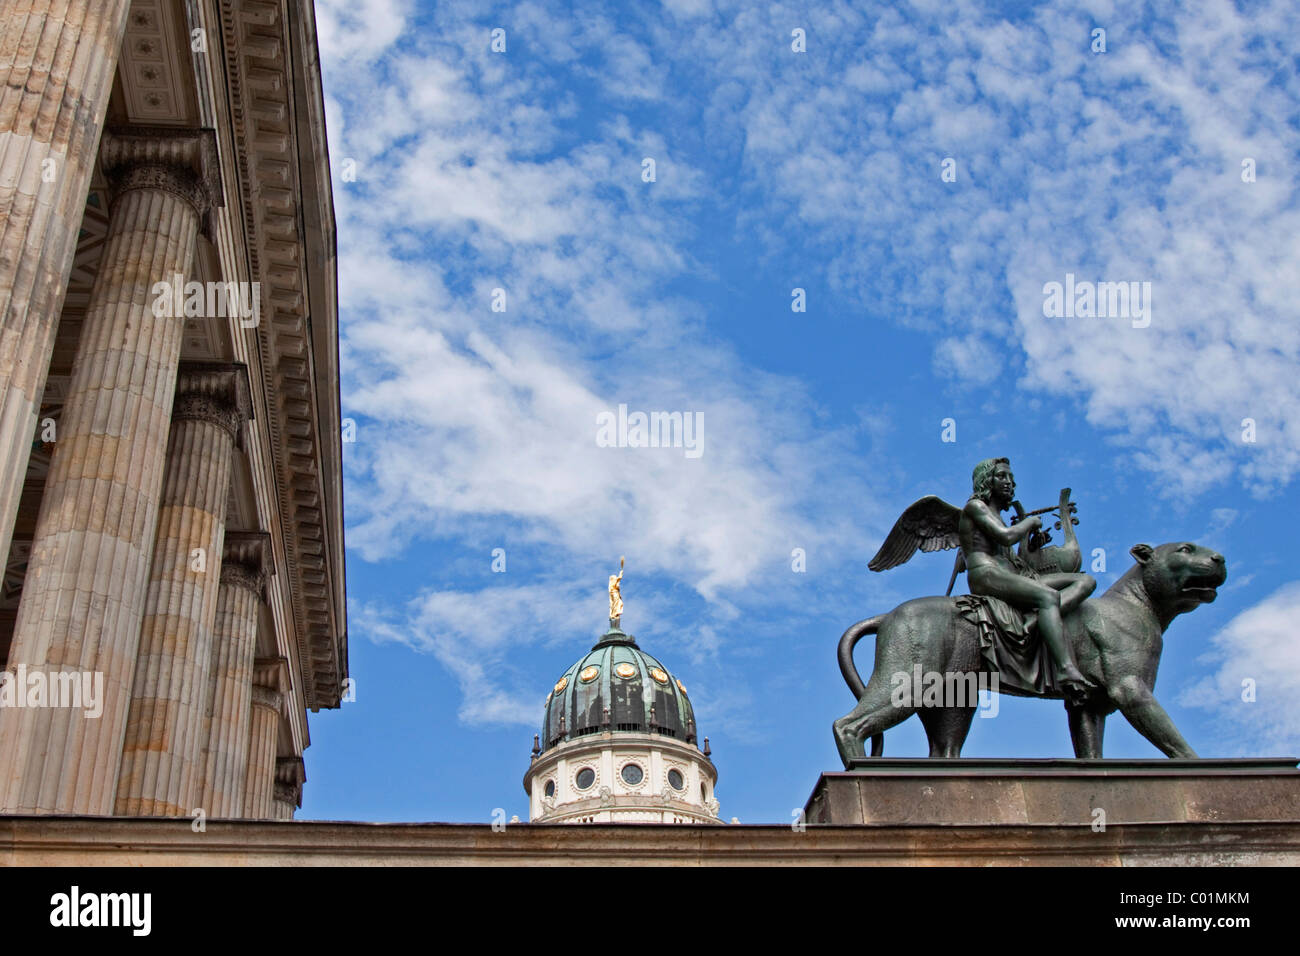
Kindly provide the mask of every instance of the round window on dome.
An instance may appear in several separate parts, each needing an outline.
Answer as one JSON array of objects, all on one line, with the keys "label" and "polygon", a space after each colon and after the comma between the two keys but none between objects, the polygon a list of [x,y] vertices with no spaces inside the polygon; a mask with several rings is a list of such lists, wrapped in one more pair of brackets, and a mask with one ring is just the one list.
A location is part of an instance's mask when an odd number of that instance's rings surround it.
[{"label": "round window on dome", "polygon": [[583,768],[578,773],[575,779],[577,789],[584,791],[591,788],[595,782],[596,776],[594,770],[590,768]]},{"label": "round window on dome", "polygon": [[661,669],[656,667],[651,669],[650,673],[655,681],[661,684],[666,684],[669,678],[666,672]]},{"label": "round window on dome", "polygon": [[595,665],[590,665],[582,670],[579,676],[582,683],[589,683],[594,680],[599,674],[599,668]]},{"label": "round window on dome", "polygon": [[567,686],[568,681],[567,676],[560,678],[554,686],[554,693],[557,694],[561,693]]},{"label": "round window on dome", "polygon": [[547,797],[553,797],[555,793],[556,788],[554,780],[547,780],[544,789],[544,795]]},{"label": "round window on dome", "polygon": [[621,770],[620,775],[624,782],[630,786],[635,786],[640,784],[644,777],[644,773],[641,767],[635,763],[627,763]]},{"label": "round window on dome", "polygon": [[677,791],[681,791],[685,789],[685,782],[682,773],[675,769],[670,769],[667,776],[668,781],[671,787]]},{"label": "round window on dome", "polygon": [[629,679],[636,675],[637,671],[635,666],[627,662],[619,663],[615,668],[615,672],[620,678]]}]

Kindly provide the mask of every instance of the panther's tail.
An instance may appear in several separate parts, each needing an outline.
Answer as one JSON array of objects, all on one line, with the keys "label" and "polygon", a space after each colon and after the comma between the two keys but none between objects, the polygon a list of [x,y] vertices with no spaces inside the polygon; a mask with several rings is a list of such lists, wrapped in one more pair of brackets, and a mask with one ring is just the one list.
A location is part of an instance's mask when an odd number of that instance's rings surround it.
[{"label": "panther's tail", "polygon": [[[867,634],[876,635],[886,615],[877,615],[854,624],[846,630],[839,641],[838,650],[838,661],[842,675],[856,699],[861,700],[865,692],[865,685],[854,663],[853,652],[858,641]],[[877,734],[872,737],[871,757],[883,756],[883,734]]]}]

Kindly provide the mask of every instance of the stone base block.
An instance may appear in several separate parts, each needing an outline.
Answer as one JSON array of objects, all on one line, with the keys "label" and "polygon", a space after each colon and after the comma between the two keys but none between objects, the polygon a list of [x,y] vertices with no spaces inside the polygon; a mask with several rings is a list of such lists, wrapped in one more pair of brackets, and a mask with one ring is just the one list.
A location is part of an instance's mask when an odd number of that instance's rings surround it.
[{"label": "stone base block", "polygon": [[804,811],[809,824],[939,826],[974,825],[1112,825],[1158,823],[1248,823],[1300,821],[1300,771],[1294,758],[1240,759],[1170,759],[1148,760],[859,758],[848,771],[822,773]]}]

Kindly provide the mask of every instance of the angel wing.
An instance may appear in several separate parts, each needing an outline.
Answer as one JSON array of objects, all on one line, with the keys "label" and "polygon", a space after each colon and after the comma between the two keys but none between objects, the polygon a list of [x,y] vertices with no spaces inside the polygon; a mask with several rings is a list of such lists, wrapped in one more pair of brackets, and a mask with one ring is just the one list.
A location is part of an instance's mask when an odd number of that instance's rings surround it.
[{"label": "angel wing", "polygon": [[953,549],[959,546],[958,529],[962,510],[931,494],[920,499],[908,507],[896,522],[878,552],[868,564],[871,571],[884,571],[905,563],[919,550],[925,552]]}]

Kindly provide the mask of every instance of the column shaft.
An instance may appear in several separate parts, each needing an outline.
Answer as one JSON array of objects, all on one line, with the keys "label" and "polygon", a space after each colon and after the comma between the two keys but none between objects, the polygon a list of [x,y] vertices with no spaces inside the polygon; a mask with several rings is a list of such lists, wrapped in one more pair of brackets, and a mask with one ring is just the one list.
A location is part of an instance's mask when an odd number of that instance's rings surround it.
[{"label": "column shaft", "polygon": [[125,26],[130,0],[7,0],[0,21],[0,462],[0,554],[7,554],[56,333]]},{"label": "column shaft", "polygon": [[231,534],[226,538],[215,622],[204,732],[204,771],[197,803],[213,818],[238,818],[244,815],[244,795],[247,784],[250,753],[252,683],[265,569],[269,566],[269,537],[264,534]]},{"label": "column shaft", "polygon": [[188,196],[203,190],[193,173],[174,189],[167,164],[157,161],[134,171],[114,204],[102,263],[93,287],[55,451],[46,483],[10,654],[9,668],[26,667],[28,673],[89,672],[102,676],[103,714],[88,720],[83,710],[63,707],[22,708],[0,713],[0,809],[15,813],[112,814],[157,516],[183,320],[153,313],[151,288],[156,281],[189,274],[202,203]]},{"label": "column shaft", "polygon": [[252,688],[252,698],[247,775],[243,801],[242,817],[250,819],[272,819],[274,815],[274,792],[280,709],[282,698],[281,692],[255,684]]},{"label": "column shaft", "polygon": [[[200,736],[206,702],[232,455],[247,396],[247,388],[230,391],[230,384],[241,380],[242,366],[183,366],[176,397],[165,476],[118,783],[115,811],[118,815],[188,816],[197,805],[204,741]],[[235,393],[245,402],[230,401]]]}]

